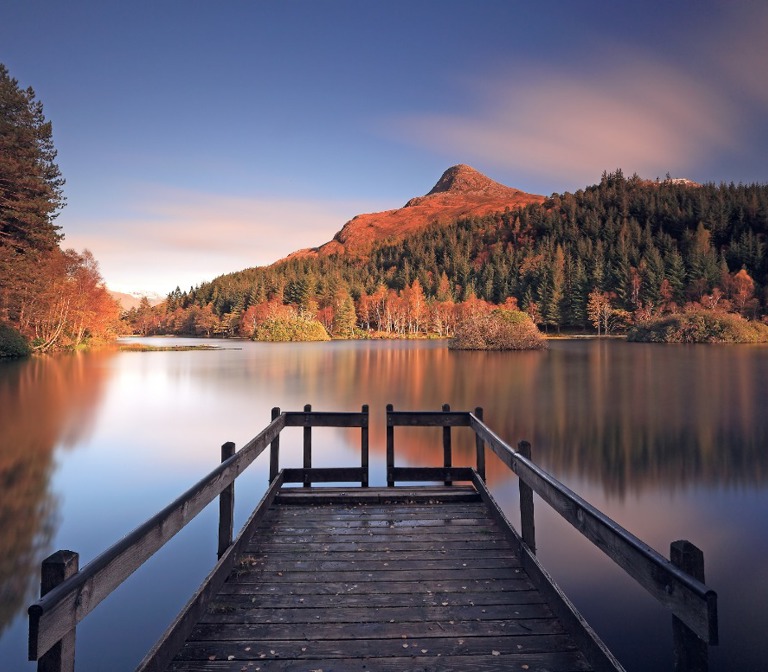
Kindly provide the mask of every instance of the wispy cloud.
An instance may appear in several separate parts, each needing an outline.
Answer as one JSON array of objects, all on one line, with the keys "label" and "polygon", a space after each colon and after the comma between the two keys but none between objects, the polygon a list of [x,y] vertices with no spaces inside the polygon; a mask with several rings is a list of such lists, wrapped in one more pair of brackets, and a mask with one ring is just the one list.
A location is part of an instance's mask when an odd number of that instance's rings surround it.
[{"label": "wispy cloud", "polygon": [[433,148],[447,148],[495,165],[568,181],[595,180],[603,170],[619,167],[651,178],[667,171],[685,171],[708,157],[709,153],[734,148],[739,141],[731,105],[714,91],[682,73],[654,64],[636,63],[604,73],[601,77],[581,77],[559,72],[528,72],[524,77],[499,78],[487,84],[474,114],[464,116],[430,115],[402,120],[400,124],[411,139]]},{"label": "wispy cloud", "polygon": [[526,174],[551,178],[553,186],[587,184],[598,179],[602,171],[617,168],[651,178],[670,172],[693,177],[702,166],[725,155],[736,155],[748,148],[753,125],[768,112],[768,79],[763,71],[768,58],[768,8],[754,6],[747,12],[725,11],[722,24],[693,30],[676,45],[685,56],[648,53],[641,45],[596,43],[580,62],[545,69],[524,66],[467,83],[462,92],[471,111],[451,114],[438,113],[400,118],[394,121],[395,133],[432,150]]},{"label": "wispy cloud", "polygon": [[375,203],[248,198],[153,187],[140,191],[127,215],[83,222],[73,228],[67,227],[66,247],[91,249],[99,260],[102,273],[109,287],[122,291],[149,291],[166,292],[178,285],[184,289],[221,274],[256,266],[269,264],[295,250],[325,243],[349,219],[360,212],[377,209]]}]

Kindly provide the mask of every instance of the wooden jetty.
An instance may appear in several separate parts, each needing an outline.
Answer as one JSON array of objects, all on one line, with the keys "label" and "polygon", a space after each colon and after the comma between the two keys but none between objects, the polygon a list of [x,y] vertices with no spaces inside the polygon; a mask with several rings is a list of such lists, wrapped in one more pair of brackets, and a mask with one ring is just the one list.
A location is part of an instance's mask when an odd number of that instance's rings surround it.
[{"label": "wooden jetty", "polygon": [[[157,515],[78,571],[78,554],[61,550],[44,561],[40,599],[30,607],[29,657],[45,672],[73,671],[76,624],[217,496],[219,500],[219,560],[171,626],[138,666],[138,671],[349,670],[377,671],[442,670],[620,670],[624,669],[542,567],[535,554],[534,492],[617,563],[673,613],[675,670],[707,670],[708,645],[717,644],[717,595],[704,584],[702,553],[687,541],[673,542],[669,561],[534,464],[526,441],[512,449],[484,423],[482,410],[455,412],[446,405],[441,411],[418,412],[386,410],[387,487],[369,487],[369,411],[365,405],[360,413],[292,412],[273,411],[271,424],[238,451],[232,443],[222,445],[222,464]],[[312,427],[360,427],[361,445],[359,467],[312,468]],[[442,429],[443,467],[396,467],[394,434],[397,426],[428,426]],[[270,486],[237,537],[233,538],[234,481],[267,448],[270,453]],[[485,449],[493,451],[519,478],[521,523],[519,535],[494,500],[485,483]],[[286,427],[303,427],[303,467],[280,469],[280,438]],[[453,467],[451,430],[465,426],[475,433],[476,467]]]}]

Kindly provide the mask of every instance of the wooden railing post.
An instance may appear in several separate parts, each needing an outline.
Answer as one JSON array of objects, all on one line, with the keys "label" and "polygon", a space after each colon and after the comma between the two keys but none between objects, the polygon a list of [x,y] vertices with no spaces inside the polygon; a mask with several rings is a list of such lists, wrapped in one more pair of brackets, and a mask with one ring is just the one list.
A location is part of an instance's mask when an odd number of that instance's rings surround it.
[{"label": "wooden railing post", "polygon": [[[685,625],[680,619],[673,615],[672,619],[674,651],[674,672],[708,672],[708,644],[702,640]],[[673,541],[670,547],[670,559],[671,563],[704,584],[704,561],[703,552],[693,544],[685,540]]]},{"label": "wooden railing post", "polygon": [[391,422],[389,415],[395,410],[391,403],[386,406],[387,415],[386,442],[387,481],[387,487],[394,487],[394,427]]},{"label": "wooden railing post", "polygon": [[[270,483],[276,478],[279,470],[279,433],[271,443],[270,454],[270,474],[269,479]],[[276,420],[280,415],[280,407],[274,407],[271,412],[271,417],[272,421]]]},{"label": "wooden railing post", "polygon": [[[532,553],[536,553],[533,493],[533,489],[520,479],[519,480],[520,511],[521,517],[521,532],[523,541],[527,544]],[[518,443],[518,453],[522,456],[529,460],[531,459],[531,444],[525,440]]]},{"label": "wooden railing post", "polygon": [[[220,559],[232,543],[234,530],[234,499],[235,495],[234,490],[235,485],[234,481],[219,494],[219,525],[218,548],[218,558]],[[235,454],[235,443],[231,442],[226,442],[221,447],[221,462],[224,462]]]},{"label": "wooden railing post", "polygon": [[363,475],[361,481],[361,487],[369,487],[369,406],[366,404],[362,406],[362,412],[366,417],[361,428],[361,466],[363,470]]},{"label": "wooden railing post", "polygon": [[[79,555],[73,551],[65,550],[60,550],[47,558],[42,562],[41,575],[41,597],[45,595],[58,585],[78,572],[79,566]],[[37,668],[38,672],[73,672],[75,664],[75,638],[76,632],[74,628],[39,659]]]},{"label": "wooden railing post", "polygon": [[[485,455],[485,443],[478,433],[476,433],[476,469],[481,480],[485,481],[486,474]],[[477,407],[475,410],[475,415],[482,423],[483,419],[483,408]]]},{"label": "wooden railing post", "polygon": [[[308,418],[306,416],[303,423],[305,423],[303,431],[303,467],[305,470],[311,468],[312,464],[312,429]],[[310,487],[311,483],[309,476],[305,473],[303,487]],[[312,408],[310,404],[306,404],[303,409],[305,414],[311,413]]]},{"label": "wooden railing post", "polygon": [[[452,439],[450,426],[443,426],[443,437],[444,467],[448,468],[452,468]],[[446,403],[442,405],[442,411],[446,413],[450,411],[450,405]],[[452,485],[452,480],[450,477],[445,479],[444,484],[448,486]]]}]

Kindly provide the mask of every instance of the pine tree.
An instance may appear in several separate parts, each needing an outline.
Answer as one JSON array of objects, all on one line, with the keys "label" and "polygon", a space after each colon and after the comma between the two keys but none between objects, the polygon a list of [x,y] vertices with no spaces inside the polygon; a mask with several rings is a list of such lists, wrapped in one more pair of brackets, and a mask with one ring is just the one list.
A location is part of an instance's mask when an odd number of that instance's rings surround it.
[{"label": "pine tree", "polygon": [[62,188],[64,183],[55,161],[56,151],[53,145],[51,123],[45,120],[42,103],[36,100],[33,89],[20,90],[17,80],[11,78],[6,67],[0,63],[0,245],[9,245],[21,251],[28,247],[49,250],[54,248],[62,237],[53,221],[64,203]]},{"label": "pine tree", "polygon": [[0,63],[0,279],[0,319],[16,325],[24,314],[24,306],[46,292],[51,283],[48,271],[64,267],[48,257],[59,252],[58,244],[62,237],[53,221],[64,203],[62,190],[63,180],[55,162],[56,152],[53,146],[51,124],[45,120],[41,103],[35,99],[34,91],[30,88],[22,90],[15,79],[11,78],[6,67]]}]

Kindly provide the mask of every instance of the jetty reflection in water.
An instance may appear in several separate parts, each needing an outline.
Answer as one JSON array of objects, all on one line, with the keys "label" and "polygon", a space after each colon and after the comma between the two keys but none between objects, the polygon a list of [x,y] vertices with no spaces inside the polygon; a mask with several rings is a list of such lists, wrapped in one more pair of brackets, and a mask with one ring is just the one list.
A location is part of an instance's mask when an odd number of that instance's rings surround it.
[{"label": "jetty reflection in water", "polygon": [[[666,556],[670,541],[686,537],[705,550],[707,581],[720,594],[721,646],[713,649],[711,670],[757,669],[768,653],[761,634],[768,582],[759,560],[768,554],[768,413],[768,349],[760,346],[654,346],[611,341],[553,341],[546,352],[494,353],[450,352],[442,342],[336,342],[316,344],[265,344],[222,341],[225,350],[198,352],[97,353],[0,364],[0,551],[1,618],[8,629],[0,640],[0,655],[10,671],[25,670],[26,605],[34,592],[40,558],[61,546],[81,552],[81,565],[161,508],[218,463],[220,444],[231,439],[240,447],[268,422],[271,406],[297,411],[307,402],[316,410],[358,410],[364,402],[371,408],[371,483],[384,484],[385,405],[392,402],[397,410],[483,407],[487,423],[512,444],[524,438],[533,444],[534,460]],[[543,563],[630,670],[670,668],[670,618],[583,539],[539,502],[537,506],[538,551]],[[78,670],[99,669],[107,655],[120,668],[134,665],[207,572],[215,555],[215,515],[171,543],[167,554],[144,569],[78,629]],[[360,431],[317,430],[313,437],[316,466],[356,464]],[[439,436],[429,429],[397,428],[397,463],[440,464]],[[491,455],[488,460],[488,483],[515,522],[518,483]],[[261,459],[237,486],[237,514],[241,523],[266,486],[266,465]],[[474,436],[458,427],[454,435],[455,464],[474,464]],[[286,464],[300,465],[301,432],[292,441],[288,433],[280,448]],[[120,637],[114,626],[132,616],[141,624]]]}]

